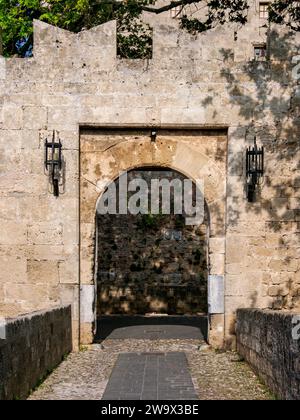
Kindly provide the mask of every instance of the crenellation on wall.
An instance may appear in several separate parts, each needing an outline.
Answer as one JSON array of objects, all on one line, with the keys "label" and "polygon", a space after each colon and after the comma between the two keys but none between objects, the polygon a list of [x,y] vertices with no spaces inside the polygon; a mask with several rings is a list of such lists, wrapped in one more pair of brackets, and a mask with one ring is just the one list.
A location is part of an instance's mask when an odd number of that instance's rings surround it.
[{"label": "crenellation on wall", "polygon": [[52,58],[60,54],[60,47],[70,47],[72,46],[75,35],[71,32],[38,20],[34,20],[33,24],[34,28],[33,32],[34,38],[34,46],[33,53],[36,60],[39,57],[43,57],[47,49],[52,52]]}]

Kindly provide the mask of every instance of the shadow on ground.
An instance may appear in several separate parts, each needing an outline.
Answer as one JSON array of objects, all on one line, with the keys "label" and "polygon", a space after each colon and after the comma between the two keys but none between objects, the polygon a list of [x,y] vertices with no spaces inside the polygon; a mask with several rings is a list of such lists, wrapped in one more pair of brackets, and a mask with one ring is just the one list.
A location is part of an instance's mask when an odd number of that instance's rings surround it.
[{"label": "shadow on ground", "polygon": [[94,341],[98,343],[106,339],[148,339],[152,340],[169,339],[198,339],[203,341],[207,341],[208,327],[208,320],[207,316],[147,316],[137,315],[133,316],[115,315],[103,316],[98,320],[97,327],[97,333]]}]

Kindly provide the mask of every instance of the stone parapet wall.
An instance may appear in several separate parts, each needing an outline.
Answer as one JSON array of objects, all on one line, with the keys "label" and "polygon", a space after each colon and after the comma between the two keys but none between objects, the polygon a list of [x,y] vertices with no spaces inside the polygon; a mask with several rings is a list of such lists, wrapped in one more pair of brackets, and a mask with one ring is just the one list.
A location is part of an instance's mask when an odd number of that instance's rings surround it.
[{"label": "stone parapet wall", "polygon": [[237,346],[239,354],[247,360],[256,372],[265,383],[279,398],[289,400],[300,400],[300,316],[296,317],[296,314],[277,311],[266,311],[251,309],[241,309],[237,311]]},{"label": "stone parapet wall", "polygon": [[72,351],[72,341],[71,306],[61,306],[42,312],[38,312],[6,320],[5,327],[1,326],[1,336],[4,338],[3,333],[5,331],[5,339],[0,339],[0,400],[25,399],[29,393],[39,382],[46,375],[61,362],[65,355]]}]

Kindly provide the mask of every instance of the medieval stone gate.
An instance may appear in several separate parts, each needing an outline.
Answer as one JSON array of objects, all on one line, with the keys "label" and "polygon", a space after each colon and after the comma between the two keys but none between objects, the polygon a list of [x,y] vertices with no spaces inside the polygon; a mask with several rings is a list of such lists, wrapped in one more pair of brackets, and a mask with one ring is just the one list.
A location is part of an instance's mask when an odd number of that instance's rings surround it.
[{"label": "medieval stone gate", "polygon": [[95,216],[97,203],[109,183],[118,177],[120,173],[136,168],[147,167],[160,167],[171,168],[183,174],[193,180],[202,180],[204,184],[204,192],[209,214],[209,230],[208,239],[209,261],[208,277],[209,299],[209,311],[211,324],[210,341],[217,341],[222,342],[224,333],[224,278],[225,256],[225,205],[226,183],[227,147],[227,133],[225,129],[213,130],[183,127],[175,129],[159,128],[155,141],[151,141],[151,129],[134,127],[130,128],[83,128],[80,135],[80,295],[80,328],[81,342],[92,342],[96,320],[96,286],[97,280],[95,272],[96,233]]},{"label": "medieval stone gate", "polygon": [[[153,17],[153,58],[149,60],[122,60],[116,54],[116,22],[110,22],[90,30],[75,34],[38,21],[34,22],[34,56],[25,59],[0,57],[0,82],[2,95],[0,118],[2,166],[1,181],[1,308],[4,315],[40,310],[62,304],[72,304],[74,347],[78,346],[78,326],[81,322],[81,342],[91,342],[95,320],[95,287],[94,270],[96,204],[106,184],[117,177],[120,171],[146,166],[167,167],[178,171],[190,179],[203,178],[210,217],[209,260],[209,296],[216,294],[222,299],[210,299],[210,303],[225,301],[223,307],[212,308],[210,342],[219,336],[218,345],[234,345],[236,312],[240,308],[299,309],[299,130],[297,80],[293,79],[294,57],[298,55],[298,33],[288,36],[275,26],[268,36],[269,60],[255,61],[254,45],[267,41],[265,30],[261,30],[255,10],[250,10],[251,23],[236,40],[230,28],[204,33],[196,37],[181,30],[173,19],[160,21]],[[265,175],[255,203],[248,203],[245,191],[245,154],[256,138],[258,146],[265,148]],[[54,196],[45,169],[45,140],[53,137],[53,131],[59,132],[65,169],[59,198]],[[154,126],[159,130],[156,142],[151,142],[149,129]]]}]

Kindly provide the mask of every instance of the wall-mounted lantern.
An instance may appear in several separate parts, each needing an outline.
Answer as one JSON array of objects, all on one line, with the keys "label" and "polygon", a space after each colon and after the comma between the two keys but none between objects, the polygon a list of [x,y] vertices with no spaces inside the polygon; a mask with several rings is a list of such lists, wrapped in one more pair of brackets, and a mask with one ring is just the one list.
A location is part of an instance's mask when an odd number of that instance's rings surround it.
[{"label": "wall-mounted lantern", "polygon": [[49,179],[52,186],[54,196],[57,197],[59,196],[59,186],[61,177],[62,165],[63,164],[62,159],[62,145],[60,140],[58,137],[58,132],[53,131],[52,139],[49,143],[48,139],[45,140],[45,168],[49,176]]},{"label": "wall-mounted lantern", "polygon": [[151,132],[151,142],[155,143],[156,141],[157,135],[157,131],[156,129],[152,129]]},{"label": "wall-mounted lantern", "polygon": [[247,198],[249,202],[254,202],[256,195],[256,187],[259,185],[260,181],[264,174],[264,147],[259,148],[257,147],[256,136],[254,139],[254,147],[247,148],[246,157],[246,165],[247,187]]}]

